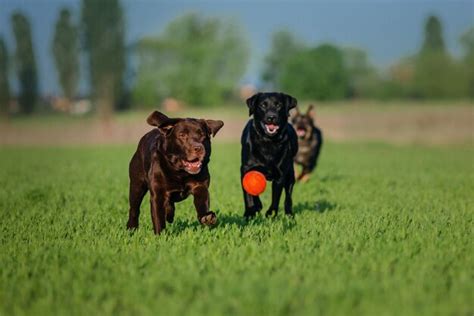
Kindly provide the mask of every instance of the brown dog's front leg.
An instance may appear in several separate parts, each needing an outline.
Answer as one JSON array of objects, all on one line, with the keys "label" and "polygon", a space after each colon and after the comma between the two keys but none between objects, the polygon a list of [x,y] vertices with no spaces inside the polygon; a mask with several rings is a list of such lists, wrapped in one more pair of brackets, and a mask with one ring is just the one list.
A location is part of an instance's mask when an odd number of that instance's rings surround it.
[{"label": "brown dog's front leg", "polygon": [[217,220],[215,213],[209,210],[209,193],[207,187],[201,185],[193,189],[192,193],[194,197],[194,204],[197,212],[197,216],[200,223],[206,225],[210,226],[216,224]]},{"label": "brown dog's front leg", "polygon": [[151,189],[150,194],[150,205],[152,221],[155,234],[160,234],[162,230],[166,227],[165,217],[164,198],[164,194],[161,194]]}]

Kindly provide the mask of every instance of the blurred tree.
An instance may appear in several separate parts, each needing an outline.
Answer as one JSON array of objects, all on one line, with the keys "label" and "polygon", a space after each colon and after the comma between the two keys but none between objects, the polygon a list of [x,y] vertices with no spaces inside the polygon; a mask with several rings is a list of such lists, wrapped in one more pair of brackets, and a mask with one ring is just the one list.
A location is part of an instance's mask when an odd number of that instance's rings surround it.
[{"label": "blurred tree", "polygon": [[386,79],[381,81],[376,96],[385,99],[392,99],[409,98],[413,97],[414,93],[414,87],[413,87],[415,72],[416,62],[416,58],[411,57],[403,58],[395,64],[390,67],[388,75]]},{"label": "blurred tree", "polygon": [[156,38],[145,38],[137,44],[137,50],[139,63],[137,79],[133,94],[135,102],[143,106],[155,106],[158,101],[168,97],[177,99],[193,105],[217,105],[232,94],[245,70],[249,55],[246,41],[241,34],[237,25],[213,18],[204,18],[192,13],[178,18],[167,26],[162,35]]},{"label": "blurred tree", "polygon": [[70,100],[74,98],[76,91],[79,74],[78,36],[77,28],[71,22],[71,12],[67,9],[62,9],[56,24],[55,33],[52,45],[52,49],[55,60],[59,81],[65,97]]},{"label": "blurred tree", "polygon": [[429,16],[427,20],[425,25],[424,36],[424,42],[421,51],[430,53],[438,51],[439,52],[444,52],[445,48],[444,41],[442,35],[442,26],[440,21],[438,17],[434,16]]},{"label": "blurred tree", "polygon": [[447,52],[446,52],[442,35],[442,28],[441,23],[438,18],[434,16],[430,16],[427,20],[425,26],[425,38],[421,49],[416,59],[414,82],[414,96],[421,98],[436,98],[459,97],[466,94],[466,87],[465,82],[462,78],[462,72],[458,65],[452,60]]},{"label": "blurred tree", "polygon": [[300,98],[324,100],[339,99],[347,97],[349,92],[348,77],[348,73],[344,63],[342,51],[333,45],[325,44],[311,49],[306,49],[299,52],[290,57],[284,65],[281,75],[281,88],[289,93],[297,96]]},{"label": "blurred tree", "polygon": [[10,98],[10,87],[8,77],[8,52],[3,38],[0,38],[0,118],[4,117],[8,115],[8,111]]},{"label": "blurred tree", "polygon": [[463,63],[464,62],[464,66],[468,88],[468,94],[470,98],[474,98],[474,27],[472,27],[462,35],[460,41],[464,48],[465,52]]},{"label": "blurred tree", "polygon": [[91,90],[100,115],[103,119],[107,120],[111,115],[114,110],[119,108],[121,99],[125,96],[124,85],[124,75],[126,68],[125,27],[125,23],[122,8],[118,0],[82,0],[82,25],[84,46],[88,54]]},{"label": "blurred tree", "polygon": [[367,54],[364,50],[356,48],[347,47],[342,50],[345,68],[347,72],[348,80],[348,96],[357,98],[366,97],[373,97],[377,88],[378,81],[380,80],[374,67],[370,65]]},{"label": "blurred tree", "polygon": [[38,95],[37,70],[33,48],[30,23],[25,15],[19,12],[12,13],[11,21],[12,23],[14,36],[16,41],[15,66],[19,81],[19,103],[21,112],[25,114],[30,114],[34,110]]},{"label": "blurred tree", "polygon": [[264,69],[262,75],[262,80],[268,84],[270,89],[280,89],[281,85],[281,73],[284,66],[292,56],[305,49],[305,45],[295,38],[293,34],[286,30],[282,30],[274,33],[272,37],[272,42],[270,52],[265,58],[264,63]]}]

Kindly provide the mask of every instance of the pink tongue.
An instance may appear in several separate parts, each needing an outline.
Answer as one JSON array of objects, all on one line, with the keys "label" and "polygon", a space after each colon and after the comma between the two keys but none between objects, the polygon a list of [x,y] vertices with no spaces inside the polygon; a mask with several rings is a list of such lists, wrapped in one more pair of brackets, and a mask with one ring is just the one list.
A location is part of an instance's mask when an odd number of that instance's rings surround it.
[{"label": "pink tongue", "polygon": [[269,124],[267,124],[268,127],[272,129],[277,127],[277,125]]}]

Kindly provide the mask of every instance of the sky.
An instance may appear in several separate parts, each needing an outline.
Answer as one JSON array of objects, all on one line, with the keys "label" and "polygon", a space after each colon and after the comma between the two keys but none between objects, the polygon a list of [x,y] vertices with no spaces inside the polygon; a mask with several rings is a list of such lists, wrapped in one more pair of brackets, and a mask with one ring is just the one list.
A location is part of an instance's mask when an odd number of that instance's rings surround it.
[{"label": "sky", "polygon": [[[359,47],[367,51],[372,63],[383,69],[403,57],[416,53],[423,39],[423,25],[427,15],[434,14],[442,19],[445,43],[451,53],[458,58],[462,53],[459,38],[468,28],[474,26],[474,0],[453,0],[437,1],[415,0],[325,0],[301,1],[281,0],[277,1],[261,0],[248,1],[226,0],[197,0],[193,1],[173,0],[154,1],[150,0],[122,0],[127,25],[126,42],[130,44],[145,36],[160,34],[167,24],[179,16],[191,12],[195,12],[208,16],[215,16],[236,21],[242,26],[242,32],[247,36],[251,49],[250,63],[241,83],[258,84],[264,56],[268,53],[271,42],[272,33],[281,29],[286,29],[292,32],[299,38],[311,45],[316,45],[326,42],[330,42],[343,46]],[[70,8],[75,13],[75,20],[79,21],[80,0],[0,0],[0,36],[5,38],[10,54],[13,54],[15,45],[10,23],[10,15],[18,9],[29,17],[33,27],[33,41],[38,65],[40,90],[44,94],[57,94],[59,90],[54,64],[51,53],[51,44],[56,20],[60,9],[64,7]],[[80,92],[87,92],[86,74],[82,73]],[[17,87],[14,76],[12,86]]]}]

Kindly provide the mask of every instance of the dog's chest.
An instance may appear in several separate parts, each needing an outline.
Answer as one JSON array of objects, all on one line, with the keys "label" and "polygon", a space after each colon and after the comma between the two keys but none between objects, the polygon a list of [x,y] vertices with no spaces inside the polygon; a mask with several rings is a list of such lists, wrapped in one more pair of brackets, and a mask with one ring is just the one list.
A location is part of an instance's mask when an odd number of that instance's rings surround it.
[{"label": "dog's chest", "polygon": [[272,163],[278,161],[280,161],[285,154],[288,146],[286,143],[280,144],[278,143],[268,142],[263,144],[254,145],[253,151],[255,156],[267,163]]}]

